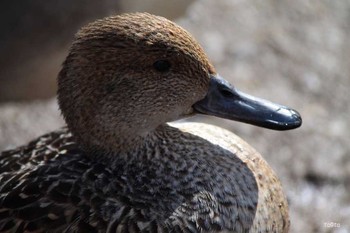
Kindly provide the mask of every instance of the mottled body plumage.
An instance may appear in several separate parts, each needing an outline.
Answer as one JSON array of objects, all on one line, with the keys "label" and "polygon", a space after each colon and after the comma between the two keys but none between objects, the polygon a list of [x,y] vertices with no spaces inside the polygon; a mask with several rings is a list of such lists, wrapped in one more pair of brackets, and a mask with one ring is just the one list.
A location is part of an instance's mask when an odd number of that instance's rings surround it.
[{"label": "mottled body plumage", "polygon": [[[215,127],[202,124],[177,123],[173,125],[180,128],[164,127],[164,132],[159,132],[161,140],[153,139],[128,154],[118,155],[108,164],[90,159],[77,146],[72,136],[66,128],[44,136],[24,147],[1,154],[0,199],[0,229],[4,232],[22,232],[33,229],[33,232],[190,232],[253,232],[282,232],[290,223],[282,221],[287,215],[285,201],[277,179],[261,156],[240,139],[231,133]],[[264,219],[255,219],[257,215],[273,216],[281,221],[267,226]],[[269,172],[266,178],[265,169]]]}]

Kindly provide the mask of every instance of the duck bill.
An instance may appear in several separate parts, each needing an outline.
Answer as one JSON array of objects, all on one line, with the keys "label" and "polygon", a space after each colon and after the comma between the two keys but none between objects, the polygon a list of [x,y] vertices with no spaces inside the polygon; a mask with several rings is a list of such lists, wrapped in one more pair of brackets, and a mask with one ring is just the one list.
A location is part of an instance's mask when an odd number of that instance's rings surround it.
[{"label": "duck bill", "polygon": [[239,91],[231,85],[224,79],[219,76],[212,76],[210,80],[210,84],[208,92],[205,98],[194,104],[193,107],[197,113],[211,115],[223,118],[247,123],[266,128],[277,130],[289,130],[301,126],[302,120],[300,114],[296,111],[287,107],[280,105],[258,98],[251,96]]}]

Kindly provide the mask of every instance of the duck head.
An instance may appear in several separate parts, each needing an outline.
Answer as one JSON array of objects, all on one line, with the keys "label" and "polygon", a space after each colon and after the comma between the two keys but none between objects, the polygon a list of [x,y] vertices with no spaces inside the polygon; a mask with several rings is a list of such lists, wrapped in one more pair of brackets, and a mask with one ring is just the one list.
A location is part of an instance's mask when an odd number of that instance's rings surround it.
[{"label": "duck head", "polygon": [[268,128],[281,130],[295,128],[301,125],[300,115],[292,109],[243,94],[237,90],[217,74],[201,47],[189,33],[172,22],[164,18],[145,13],[134,13],[105,18],[94,22],[81,29],[76,35],[75,40],[65,61],[58,77],[58,102],[68,126],[83,146],[87,148],[102,148],[115,151],[139,141],[151,134],[160,126],[168,122],[198,113],[207,114],[244,122]]}]

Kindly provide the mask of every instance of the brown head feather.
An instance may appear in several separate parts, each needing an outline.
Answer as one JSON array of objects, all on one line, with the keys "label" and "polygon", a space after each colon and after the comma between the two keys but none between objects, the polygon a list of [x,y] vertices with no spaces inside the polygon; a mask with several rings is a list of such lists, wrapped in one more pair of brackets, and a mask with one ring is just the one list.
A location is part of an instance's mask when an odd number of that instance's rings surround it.
[{"label": "brown head feather", "polygon": [[[169,121],[175,120],[192,113],[192,105],[204,97],[207,91],[209,82],[209,74],[215,73],[202,48],[188,32],[165,18],[145,13],[136,13],[134,14],[125,14],[106,18],[94,22],[81,29],[77,34],[75,40],[58,78],[58,98],[61,109],[69,127],[80,142],[86,147],[117,151],[128,145],[131,145],[150,134],[159,126]],[[154,63],[159,60],[166,60],[171,64],[170,71],[160,72],[154,68]]]}]

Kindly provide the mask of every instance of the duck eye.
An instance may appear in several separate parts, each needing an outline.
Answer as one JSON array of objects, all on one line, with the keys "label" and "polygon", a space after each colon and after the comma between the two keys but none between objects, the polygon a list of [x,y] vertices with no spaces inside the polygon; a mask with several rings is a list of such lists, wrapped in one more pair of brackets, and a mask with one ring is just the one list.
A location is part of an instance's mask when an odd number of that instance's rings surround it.
[{"label": "duck eye", "polygon": [[165,60],[160,60],[156,61],[153,65],[153,66],[157,71],[162,72],[166,72],[170,70],[171,65],[169,61]]}]

